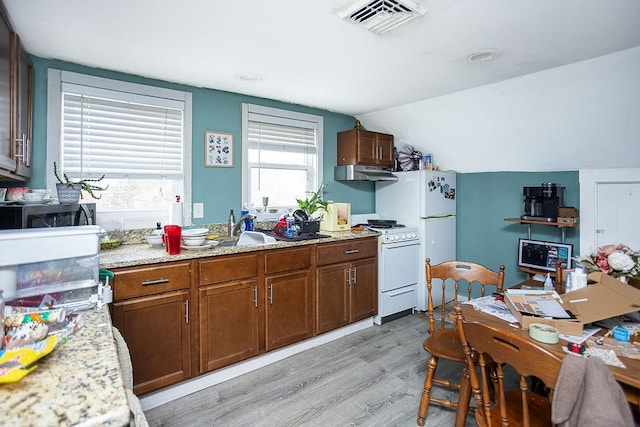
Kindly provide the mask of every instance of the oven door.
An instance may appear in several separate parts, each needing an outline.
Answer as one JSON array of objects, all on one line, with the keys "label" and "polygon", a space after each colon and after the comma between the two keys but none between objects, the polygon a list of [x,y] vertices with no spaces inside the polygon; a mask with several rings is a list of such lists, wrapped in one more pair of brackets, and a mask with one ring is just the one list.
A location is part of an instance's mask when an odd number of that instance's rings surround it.
[{"label": "oven door", "polygon": [[411,241],[409,242],[403,242],[380,244],[379,271],[379,291],[384,292],[408,286],[417,284],[420,266],[419,259],[419,241]]}]

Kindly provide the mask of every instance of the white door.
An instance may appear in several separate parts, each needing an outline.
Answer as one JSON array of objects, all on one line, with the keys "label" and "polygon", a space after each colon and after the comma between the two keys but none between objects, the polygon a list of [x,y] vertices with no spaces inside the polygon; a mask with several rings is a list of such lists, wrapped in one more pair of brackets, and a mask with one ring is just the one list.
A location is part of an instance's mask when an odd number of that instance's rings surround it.
[{"label": "white door", "polygon": [[596,210],[595,243],[598,247],[603,245],[615,243],[623,243],[635,250],[640,250],[640,227],[638,227],[638,211],[640,207],[640,182],[631,183],[596,183]]},{"label": "white door", "polygon": [[638,251],[640,247],[640,229],[638,228],[637,213],[640,209],[640,168],[634,169],[616,169],[580,170],[580,255],[585,256],[595,251],[598,246],[616,243],[623,243]]}]

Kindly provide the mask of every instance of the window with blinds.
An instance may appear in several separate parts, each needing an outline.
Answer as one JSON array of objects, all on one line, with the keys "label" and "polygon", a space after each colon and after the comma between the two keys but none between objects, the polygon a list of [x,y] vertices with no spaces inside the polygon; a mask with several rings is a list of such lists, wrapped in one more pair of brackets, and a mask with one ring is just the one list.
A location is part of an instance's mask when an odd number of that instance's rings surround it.
[{"label": "window with blinds", "polygon": [[314,192],[320,186],[322,126],[322,117],[260,106],[244,104],[243,111],[243,201],[259,211],[264,208],[263,197],[268,197],[268,208],[274,209],[278,212],[297,206],[296,198],[305,199],[308,192]]},{"label": "window with blinds", "polygon": [[[85,195],[83,202],[96,202],[98,222],[122,223],[122,228],[154,228],[157,222],[165,223],[169,222],[169,209],[176,196],[180,196],[185,206],[190,206],[191,93],[57,70],[49,70],[48,93],[49,98],[47,136],[51,142],[59,138],[59,144],[47,144],[47,157],[58,164],[59,169],[73,180],[105,178],[98,185],[108,188],[97,201]],[[184,222],[190,222],[190,210],[184,210]]]}]

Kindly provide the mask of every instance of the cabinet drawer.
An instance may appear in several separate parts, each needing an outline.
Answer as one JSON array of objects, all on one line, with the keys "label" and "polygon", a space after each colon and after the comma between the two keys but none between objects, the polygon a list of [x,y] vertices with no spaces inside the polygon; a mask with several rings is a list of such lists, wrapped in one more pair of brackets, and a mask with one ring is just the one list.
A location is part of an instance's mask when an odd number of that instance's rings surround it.
[{"label": "cabinet drawer", "polygon": [[223,257],[216,257],[198,262],[199,280],[199,285],[203,285],[249,278],[257,276],[257,254],[248,254],[246,255],[235,255]]},{"label": "cabinet drawer", "polygon": [[366,239],[352,240],[347,242],[323,244],[317,245],[317,265],[329,264],[376,256],[377,252],[377,238],[368,238]]},{"label": "cabinet drawer", "polygon": [[165,265],[152,265],[120,270],[114,270],[115,275],[114,286],[114,299],[117,301],[135,297],[155,294],[174,290],[190,288],[190,262]]},{"label": "cabinet drawer", "polygon": [[265,252],[265,273],[269,274],[287,271],[310,268],[311,262],[311,246],[305,246],[307,247],[269,251]]}]

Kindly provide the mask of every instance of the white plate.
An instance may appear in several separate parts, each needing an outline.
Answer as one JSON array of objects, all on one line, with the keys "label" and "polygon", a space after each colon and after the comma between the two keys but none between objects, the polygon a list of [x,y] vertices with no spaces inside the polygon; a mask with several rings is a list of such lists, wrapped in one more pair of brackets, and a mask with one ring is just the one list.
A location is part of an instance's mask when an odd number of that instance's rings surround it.
[{"label": "white plate", "polygon": [[207,243],[197,246],[193,246],[181,245],[182,250],[183,249],[190,250],[197,250],[211,248],[217,245],[218,243],[217,241],[215,244]]},{"label": "white plate", "polygon": [[209,233],[209,229],[207,228],[195,228],[193,229],[182,229],[182,236],[185,237],[192,237],[205,236]]},{"label": "white plate", "polygon": [[16,203],[26,205],[45,204],[49,203],[52,200],[50,199],[45,199],[41,201],[34,201],[20,200],[16,201]]}]

